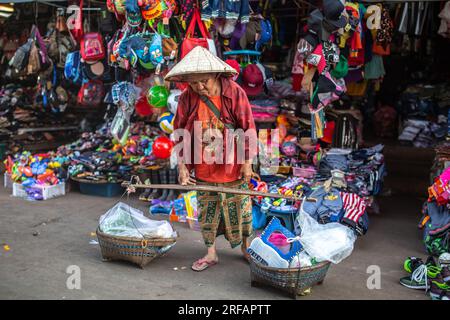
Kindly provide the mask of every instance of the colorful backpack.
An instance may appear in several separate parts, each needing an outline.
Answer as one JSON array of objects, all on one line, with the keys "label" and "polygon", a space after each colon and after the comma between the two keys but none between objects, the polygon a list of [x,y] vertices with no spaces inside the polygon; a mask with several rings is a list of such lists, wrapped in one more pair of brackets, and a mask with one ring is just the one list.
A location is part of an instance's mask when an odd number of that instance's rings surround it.
[{"label": "colorful backpack", "polygon": [[64,77],[75,84],[81,84],[83,78],[82,73],[81,62],[80,57],[81,59],[80,52],[78,51],[73,51],[75,52],[70,52],[67,56],[64,68]]},{"label": "colorful backpack", "polygon": [[101,34],[97,32],[91,32],[84,35],[81,41],[80,46],[80,52],[83,60],[88,62],[102,60],[105,56],[105,48]]},{"label": "colorful backpack", "polygon": [[95,107],[101,104],[105,95],[105,89],[102,81],[97,80],[90,80],[83,84],[80,89],[77,97],[77,101],[80,105],[84,106]]}]

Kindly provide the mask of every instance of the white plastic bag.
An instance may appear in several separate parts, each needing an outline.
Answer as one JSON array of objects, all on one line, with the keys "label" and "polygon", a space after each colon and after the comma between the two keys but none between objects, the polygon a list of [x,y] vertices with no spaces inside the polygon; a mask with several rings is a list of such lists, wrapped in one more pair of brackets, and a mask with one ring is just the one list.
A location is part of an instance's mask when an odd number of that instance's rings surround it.
[{"label": "white plastic bag", "polygon": [[311,258],[306,251],[303,250],[302,252],[295,256],[293,258],[290,263],[289,267],[292,268],[303,268],[312,266]]},{"label": "white plastic bag", "polygon": [[143,212],[131,207],[124,203],[120,202],[100,217],[99,222],[100,230],[105,233],[116,236],[121,236],[141,238],[144,236],[147,238],[170,238],[177,236],[169,222],[163,221],[152,220],[144,216]]},{"label": "white plastic bag", "polygon": [[352,253],[356,236],[353,230],[341,224],[336,222],[325,224],[320,224],[311,217],[304,211],[300,210],[297,220],[301,229],[300,240],[305,250],[310,256],[316,258],[317,262],[325,261],[329,261],[336,264],[342,261]]}]

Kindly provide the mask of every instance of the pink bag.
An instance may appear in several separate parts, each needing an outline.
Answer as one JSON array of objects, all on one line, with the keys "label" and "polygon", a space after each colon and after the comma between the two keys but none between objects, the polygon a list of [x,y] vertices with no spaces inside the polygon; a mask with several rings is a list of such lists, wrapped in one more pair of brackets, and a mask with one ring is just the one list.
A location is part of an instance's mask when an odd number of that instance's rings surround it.
[{"label": "pink bag", "polygon": [[268,241],[274,245],[279,248],[282,253],[287,254],[290,250],[291,245],[287,240],[289,239],[283,234],[274,232],[269,236]]},{"label": "pink bag", "polygon": [[101,60],[106,56],[102,35],[97,32],[91,32],[84,35],[81,41],[80,46],[80,52],[82,57],[84,61],[96,61]]}]

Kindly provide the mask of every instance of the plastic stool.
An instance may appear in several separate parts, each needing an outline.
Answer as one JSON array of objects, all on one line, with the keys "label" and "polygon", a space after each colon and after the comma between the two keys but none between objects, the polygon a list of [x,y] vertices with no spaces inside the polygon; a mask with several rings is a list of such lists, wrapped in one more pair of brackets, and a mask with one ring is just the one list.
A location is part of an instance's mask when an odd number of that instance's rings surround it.
[{"label": "plastic stool", "polygon": [[295,212],[297,211],[292,211],[280,212],[282,211],[277,212],[270,209],[267,213],[267,220],[269,221],[271,217],[277,217],[282,223],[289,231],[294,232],[294,220]]}]

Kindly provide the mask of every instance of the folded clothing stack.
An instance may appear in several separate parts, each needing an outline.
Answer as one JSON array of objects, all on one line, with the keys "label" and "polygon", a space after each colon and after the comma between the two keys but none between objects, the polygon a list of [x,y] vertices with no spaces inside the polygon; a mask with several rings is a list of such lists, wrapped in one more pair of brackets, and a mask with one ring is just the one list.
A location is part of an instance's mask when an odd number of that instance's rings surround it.
[{"label": "folded clothing stack", "polygon": [[427,148],[431,147],[435,145],[438,139],[441,139],[445,137],[447,126],[446,122],[434,123],[429,121],[423,120],[408,119],[404,123],[404,128],[398,138],[399,140],[404,142],[411,143],[416,147],[420,147]]},{"label": "folded clothing stack", "polygon": [[250,101],[253,115],[254,119],[258,122],[274,122],[276,118],[280,111],[279,102],[275,100],[267,99],[262,100],[254,100]]},{"label": "folded clothing stack", "polygon": [[384,161],[384,156],[382,153],[384,146],[380,144],[373,147],[353,151],[346,149],[332,149],[323,157],[319,163],[319,169],[316,178],[319,181],[330,179],[332,170],[338,170],[345,173],[346,186],[345,191],[352,192],[364,197],[379,194],[381,191],[383,181],[386,171]]}]

